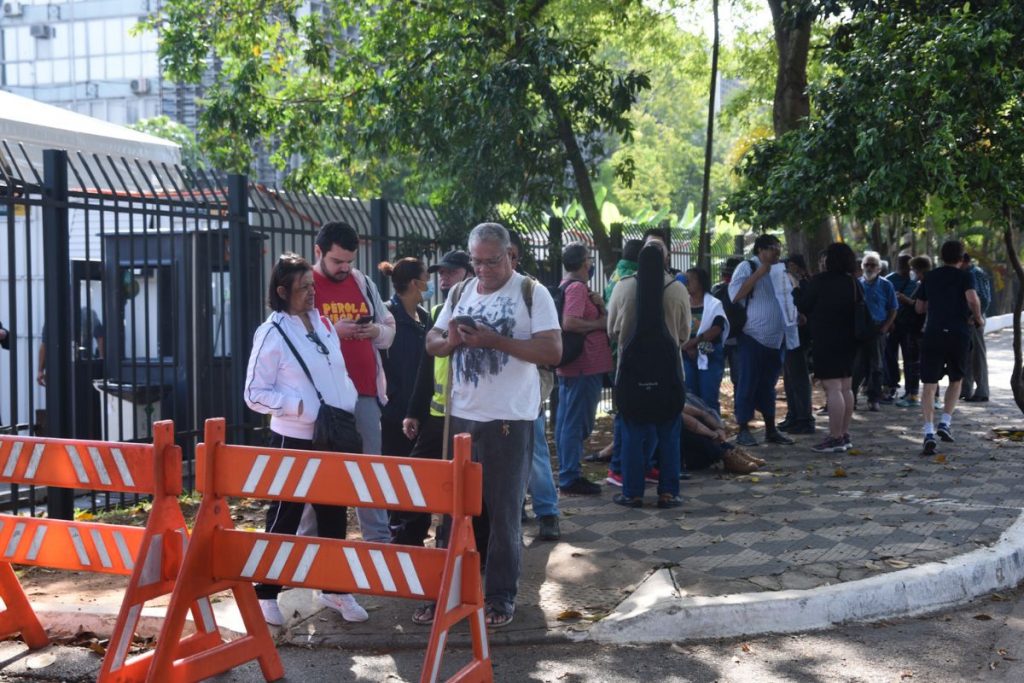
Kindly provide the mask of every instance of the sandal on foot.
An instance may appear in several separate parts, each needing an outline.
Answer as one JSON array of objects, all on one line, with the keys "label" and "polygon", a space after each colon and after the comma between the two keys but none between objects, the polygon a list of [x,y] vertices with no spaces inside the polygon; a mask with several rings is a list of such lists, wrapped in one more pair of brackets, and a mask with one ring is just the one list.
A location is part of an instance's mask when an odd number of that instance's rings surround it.
[{"label": "sandal on foot", "polygon": [[432,624],[434,620],[436,607],[435,603],[427,603],[416,609],[412,617],[413,623],[420,625],[428,625]]},{"label": "sandal on foot", "polygon": [[485,623],[487,627],[492,629],[496,628],[500,628],[505,626],[512,622],[514,616],[514,612],[507,612],[488,606],[485,611]]}]

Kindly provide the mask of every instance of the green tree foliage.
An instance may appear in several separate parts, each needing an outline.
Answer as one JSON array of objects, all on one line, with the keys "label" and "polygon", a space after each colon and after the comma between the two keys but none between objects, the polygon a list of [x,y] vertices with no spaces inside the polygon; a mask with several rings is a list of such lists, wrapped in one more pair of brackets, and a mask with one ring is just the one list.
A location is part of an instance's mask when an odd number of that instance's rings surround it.
[{"label": "green tree foliage", "polygon": [[[742,163],[743,186],[730,198],[730,207],[743,219],[762,227],[781,225],[809,212],[849,213],[865,221],[883,214],[923,215],[933,198],[939,198],[953,229],[980,216],[1000,223],[1008,258],[1021,282],[1024,278],[1015,244],[1017,219],[1024,200],[1024,5],[1010,0],[965,3],[910,1],[891,3],[869,3],[832,36],[823,58],[832,74],[811,91],[816,112],[809,125],[755,146]],[[1022,301],[1018,296],[1015,314],[1015,365],[1012,381],[1016,402],[1024,411],[1024,389],[1021,385],[1020,310]]]},{"label": "green tree foliage", "polygon": [[176,122],[163,115],[142,119],[131,125],[129,127],[140,132],[146,133],[178,144],[181,149],[182,162],[187,168],[198,169],[205,168],[195,135],[187,126]]},{"label": "green tree foliage", "polygon": [[[605,263],[613,258],[590,182],[598,164],[617,140],[629,140],[635,126],[628,112],[649,83],[646,74],[600,59],[597,38],[610,24],[626,27],[651,13],[635,0],[583,3],[566,0],[433,0],[378,3],[367,0],[327,0],[313,13],[294,0],[169,0],[149,23],[162,32],[161,53],[171,78],[195,84],[214,60],[218,67],[203,109],[200,132],[204,149],[218,167],[244,172],[252,160],[251,142],[262,139],[272,143],[278,164],[300,160],[290,179],[298,186],[336,192],[364,189],[404,171],[403,184],[471,221],[502,199],[540,207],[575,194],[583,206]],[[635,166],[627,156],[617,160],[616,173],[628,182]]]}]

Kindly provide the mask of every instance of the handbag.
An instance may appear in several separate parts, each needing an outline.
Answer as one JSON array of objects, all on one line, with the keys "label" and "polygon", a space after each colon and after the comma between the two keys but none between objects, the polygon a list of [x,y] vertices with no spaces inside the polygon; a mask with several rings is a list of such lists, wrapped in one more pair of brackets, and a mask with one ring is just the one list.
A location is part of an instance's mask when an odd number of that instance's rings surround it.
[{"label": "handbag", "polygon": [[279,324],[274,321],[273,325],[277,328],[311,383],[320,402],[320,408],[314,423],[313,446],[315,450],[351,453],[362,453],[362,439],[357,430],[354,414],[326,403],[318,389],[310,371],[298,351]]},{"label": "handbag", "polygon": [[867,342],[877,337],[878,329],[867,305],[860,286],[856,279],[852,277],[855,290],[854,305],[854,336],[855,340],[862,343]]}]

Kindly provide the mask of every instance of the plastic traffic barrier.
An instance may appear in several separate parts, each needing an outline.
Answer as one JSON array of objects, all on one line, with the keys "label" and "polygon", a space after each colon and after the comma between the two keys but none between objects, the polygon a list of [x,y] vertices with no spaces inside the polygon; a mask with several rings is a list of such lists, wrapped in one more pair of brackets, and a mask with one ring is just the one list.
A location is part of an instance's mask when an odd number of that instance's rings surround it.
[{"label": "plastic traffic barrier", "polygon": [[[0,513],[0,594],[7,608],[0,615],[0,635],[20,633],[30,648],[40,648],[50,642],[12,568],[12,564],[34,565],[60,569],[131,576],[98,678],[99,681],[145,681],[152,653],[131,658],[127,657],[144,602],[171,593],[188,541],[188,532],[177,498],[182,490],[181,452],[174,442],[173,421],[164,421],[153,424],[154,444],[125,443],[11,436],[0,436],[0,482],[152,495],[152,506],[145,527],[27,517]],[[198,632],[181,645],[189,649],[218,637],[210,602],[203,600],[191,605]]]},{"label": "plastic traffic barrier", "polygon": [[[465,618],[469,621],[474,657],[448,681],[493,681],[485,623],[479,559],[472,531],[471,515],[481,514],[482,466],[470,461],[470,436],[456,436],[454,458],[448,461],[226,445],[224,419],[206,421],[205,442],[197,447],[197,488],[204,494],[192,536],[158,641],[149,681],[173,683],[199,681],[256,659],[267,681],[283,677],[283,667],[264,619],[252,583],[259,582],[352,593],[436,601],[437,607],[420,681],[437,681],[448,631]],[[452,531],[447,549],[417,547],[235,530],[227,498],[235,497],[419,511],[452,515]],[[231,590],[248,633],[237,640],[187,652],[178,645],[188,605],[223,590]]]}]

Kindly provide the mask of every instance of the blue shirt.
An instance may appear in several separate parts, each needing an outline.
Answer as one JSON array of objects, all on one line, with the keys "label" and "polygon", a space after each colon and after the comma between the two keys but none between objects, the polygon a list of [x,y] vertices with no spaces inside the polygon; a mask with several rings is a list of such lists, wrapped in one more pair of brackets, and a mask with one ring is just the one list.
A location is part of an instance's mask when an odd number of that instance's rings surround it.
[{"label": "blue shirt", "polygon": [[901,293],[908,297],[912,296],[918,284],[913,278],[911,274],[904,276],[897,272],[893,272],[884,278],[892,284],[897,293]]},{"label": "blue shirt", "polygon": [[898,309],[898,303],[893,285],[889,281],[882,278],[876,278],[870,285],[862,275],[859,281],[864,292],[865,300],[873,319],[878,323],[884,322],[888,316],[889,312]]},{"label": "blue shirt", "polygon": [[977,265],[972,265],[969,271],[973,274],[975,281],[976,291],[980,301],[981,314],[985,315],[992,299],[991,284],[989,276]]},{"label": "blue shirt", "polygon": [[[760,344],[772,349],[781,349],[786,337],[786,326],[770,275],[766,274],[756,282],[752,291],[745,303],[747,311],[747,321],[742,331]],[[756,257],[737,265],[729,285],[729,295],[733,300],[745,281],[761,263]],[[751,261],[755,264],[752,270]]]}]

